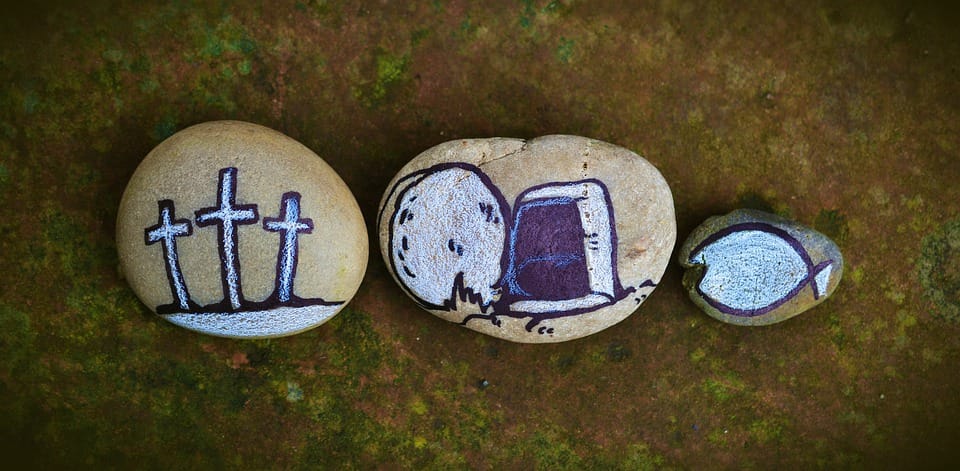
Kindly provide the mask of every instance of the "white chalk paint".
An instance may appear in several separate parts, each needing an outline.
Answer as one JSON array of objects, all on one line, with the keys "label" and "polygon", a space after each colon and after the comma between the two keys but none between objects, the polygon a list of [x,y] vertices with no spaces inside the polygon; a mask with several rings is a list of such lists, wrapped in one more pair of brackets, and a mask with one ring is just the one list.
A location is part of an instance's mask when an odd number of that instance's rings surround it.
[{"label": "white chalk paint", "polygon": [[336,305],[313,305],[301,307],[278,307],[261,311],[249,311],[222,313],[181,313],[165,315],[162,317],[175,324],[196,331],[217,336],[236,338],[257,338],[287,335],[312,328],[330,319],[342,308],[343,304]]},{"label": "white chalk paint", "polygon": [[[794,247],[777,235],[758,230],[747,230],[729,234],[704,247],[692,257],[691,262],[706,265],[706,272],[699,284],[700,291],[711,298],[734,309],[749,311],[762,309],[783,299],[801,284],[809,281],[808,265]],[[825,290],[830,270],[824,270],[827,274],[821,289]]]},{"label": "white chalk paint", "polygon": [[150,245],[160,241],[164,244],[165,262],[175,299],[175,303],[182,309],[189,309],[189,297],[178,260],[178,253],[175,240],[176,237],[189,236],[193,234],[189,221],[174,223],[173,218],[173,201],[160,201],[160,220],[153,230],[147,229],[146,236],[146,244]]},{"label": "white chalk paint", "polygon": [[235,232],[238,224],[250,224],[258,220],[256,205],[245,205],[238,208],[235,201],[236,189],[237,169],[232,167],[221,170],[218,199],[218,207],[202,210],[196,214],[196,222],[200,227],[215,224],[220,228],[221,238],[220,242],[222,249],[221,253],[225,284],[227,291],[227,296],[233,309],[239,309],[242,302],[238,253],[238,249],[235,245],[237,238]]},{"label": "white chalk paint", "polygon": [[832,264],[823,268],[815,277],[816,297],[820,298],[818,297],[825,295],[829,286],[830,276],[832,272]]},{"label": "white chalk paint", "polygon": [[450,168],[429,175],[413,183],[399,194],[404,199],[393,215],[393,230],[390,254],[398,276],[406,287],[419,299],[435,305],[442,305],[451,297],[454,282],[458,274],[462,273],[464,286],[480,296],[480,303],[485,305],[494,301],[499,293],[493,287],[498,281],[501,273],[500,261],[505,245],[505,218],[496,198],[476,173],[460,168]]},{"label": "white chalk paint", "polygon": [[510,304],[510,311],[534,314],[538,314],[587,309],[607,304],[614,302],[614,297],[600,294],[593,294],[573,299],[553,301],[537,300],[532,300],[518,301]]}]

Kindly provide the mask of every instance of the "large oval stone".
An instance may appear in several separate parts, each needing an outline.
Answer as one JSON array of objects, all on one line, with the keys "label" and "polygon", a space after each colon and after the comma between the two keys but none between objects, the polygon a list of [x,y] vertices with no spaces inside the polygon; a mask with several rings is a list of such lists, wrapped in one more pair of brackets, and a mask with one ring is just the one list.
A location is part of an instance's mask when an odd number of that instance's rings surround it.
[{"label": "large oval stone", "polygon": [[680,250],[679,261],[686,269],[683,281],[691,299],[707,314],[721,321],[738,325],[766,325],[782,321],[797,315],[824,301],[838,286],[843,270],[843,258],[836,244],[819,232],[773,214],[754,210],[740,209],[725,215],[710,218],[693,231]]},{"label": "large oval stone", "polygon": [[246,122],[220,121],[200,124],[178,132],[157,146],[138,166],[124,193],[118,213],[117,244],[123,273],[136,294],[150,308],[169,321],[192,330],[223,337],[273,337],[293,334],[315,327],[330,319],[354,296],[361,282],[368,258],[368,243],[363,219],[352,193],[332,168],[302,144],[274,130]]},{"label": "large oval stone", "polygon": [[517,342],[556,342],[578,338],[604,329],[628,317],[648,297],[661,278],[675,243],[676,231],[672,194],[665,180],[650,163],[627,149],[585,137],[555,135],[526,140],[504,138],[449,141],[427,150],[408,163],[387,187],[378,219],[381,252],[391,272],[404,291],[423,308],[444,319],[493,336]]}]

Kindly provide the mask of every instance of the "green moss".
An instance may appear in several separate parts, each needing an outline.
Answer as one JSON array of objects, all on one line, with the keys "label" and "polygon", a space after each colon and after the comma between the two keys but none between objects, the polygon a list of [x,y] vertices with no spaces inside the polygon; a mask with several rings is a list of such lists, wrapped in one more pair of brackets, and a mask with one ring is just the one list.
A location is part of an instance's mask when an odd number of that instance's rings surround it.
[{"label": "green moss", "polygon": [[118,63],[124,60],[124,55],[123,51],[115,49],[109,49],[101,52],[101,57],[105,60],[109,62],[114,62]]},{"label": "green moss", "polygon": [[385,96],[387,86],[392,83],[398,81],[406,70],[408,60],[408,56],[395,56],[388,54],[382,54],[377,56],[376,60],[377,66],[377,73],[376,82],[374,86],[374,97],[378,99]]},{"label": "green moss", "polygon": [[737,207],[742,208],[758,210],[773,213],[775,213],[774,205],[766,198],[758,192],[750,191],[745,191],[739,195],[736,204]]},{"label": "green moss", "polygon": [[722,402],[728,400],[732,395],[732,394],[728,387],[722,382],[712,378],[707,378],[702,382],[701,387],[702,391],[711,395],[717,400]]},{"label": "green moss", "polygon": [[86,230],[76,218],[68,216],[55,207],[51,206],[44,209],[40,215],[41,243],[33,245],[41,259],[37,260],[39,266],[34,265],[29,258],[23,260],[28,271],[58,268],[63,275],[69,280],[88,278],[90,274],[98,263],[98,256],[104,253],[103,249],[98,250],[90,241]]},{"label": "green moss", "polygon": [[650,450],[649,446],[644,443],[635,443],[628,446],[626,457],[618,467],[620,469],[642,471],[649,471],[663,469],[665,464],[664,458]]},{"label": "green moss", "polygon": [[361,375],[373,373],[380,365],[385,354],[383,345],[378,334],[372,327],[369,315],[361,311],[351,309],[348,307],[341,311],[330,323],[335,330],[338,340],[339,349],[331,353],[331,361],[335,361],[337,366],[345,369],[351,382],[356,382]]},{"label": "green moss", "polygon": [[732,398],[736,394],[745,389],[745,384],[732,373],[726,373],[722,377],[706,378],[701,384],[701,390],[711,396],[716,400],[720,402],[724,402]]},{"label": "green moss", "polygon": [[556,49],[556,56],[559,62],[565,64],[569,63],[574,51],[575,41],[572,39],[561,37],[558,45]]},{"label": "green moss", "polygon": [[244,59],[237,64],[237,70],[240,75],[243,76],[250,74],[252,67],[250,60]]},{"label": "green moss", "polygon": [[39,96],[33,91],[29,91],[23,95],[23,109],[26,113],[31,114],[37,110],[41,103]]},{"label": "green moss", "polygon": [[171,115],[165,115],[152,127],[151,137],[156,141],[162,141],[176,133],[178,129],[178,123],[176,118]]},{"label": "green moss", "polygon": [[286,394],[285,399],[289,402],[297,402],[301,401],[304,397],[304,392],[300,385],[296,382],[292,381],[286,381]]},{"label": "green moss", "polygon": [[843,243],[845,240],[849,231],[845,216],[837,210],[821,210],[816,217],[814,224],[815,229],[820,232],[829,237],[838,243]]},{"label": "green moss", "polygon": [[229,64],[224,64],[220,70],[220,75],[223,79],[228,80],[234,79],[237,76]]},{"label": "green moss", "polygon": [[391,463],[401,468],[445,467],[463,460],[460,455],[442,450],[435,450],[429,437],[401,427],[396,429],[383,426],[355,407],[349,392],[334,392],[327,401],[323,411],[317,414],[315,432],[306,438],[304,449],[299,461],[303,469],[349,468],[369,468],[376,464]]},{"label": "green moss", "polygon": [[846,335],[843,329],[840,318],[837,314],[832,314],[828,317],[827,324],[831,339],[838,349],[843,349],[845,345]]},{"label": "green moss", "polygon": [[353,97],[369,108],[381,104],[399,84],[405,81],[409,60],[409,54],[398,55],[389,53],[385,51],[381,51],[376,54],[374,61],[374,78],[358,86],[353,87]]},{"label": "green moss", "polygon": [[88,334],[93,338],[97,338],[104,330],[112,330],[112,323],[118,321],[130,312],[138,310],[139,304],[129,290],[117,288],[107,290],[84,283],[77,283],[68,292],[65,301],[67,308],[72,312],[68,313],[77,320],[76,333],[70,332],[70,336]]},{"label": "green moss", "polygon": [[935,365],[942,363],[943,359],[943,354],[941,351],[928,347],[924,347],[921,352],[921,355],[924,362]]},{"label": "green moss", "polygon": [[[26,369],[37,360],[34,348],[34,342],[37,335],[31,324],[31,320],[29,315],[4,303],[0,303],[0,332],[5,333],[0,338],[0,349],[3,353],[0,357],[0,381],[7,379],[23,378]],[[5,388],[12,386],[4,384]]]},{"label": "green moss", "polygon": [[427,28],[417,28],[412,31],[410,35],[410,39],[411,45],[415,47],[419,45],[427,38],[431,35],[431,29]]},{"label": "green moss", "polygon": [[544,470],[581,469],[583,468],[580,456],[576,454],[572,446],[558,436],[557,432],[551,431],[545,432],[539,430],[533,434],[526,447],[535,464],[535,469]]},{"label": "green moss", "polygon": [[101,176],[99,171],[95,168],[83,162],[73,162],[68,164],[68,170],[66,180],[66,188],[74,197],[81,198],[89,194],[92,188],[99,183]]},{"label": "green moss", "polygon": [[906,294],[896,289],[892,288],[884,289],[884,297],[892,302],[897,305],[902,305],[906,298]]},{"label": "green moss", "polygon": [[577,363],[577,357],[568,353],[566,354],[555,354],[550,356],[550,364],[558,373],[564,374],[570,372]]},{"label": "green moss", "polygon": [[705,350],[701,348],[697,348],[689,354],[691,362],[696,363],[700,362],[701,360],[705,358],[706,354]]},{"label": "green moss", "polygon": [[939,318],[955,323],[960,323],[960,218],[944,224],[936,231],[923,239],[920,256],[917,261],[918,275],[920,283],[923,288],[926,299],[932,303],[935,308],[933,312]]},{"label": "green moss", "polygon": [[617,342],[615,342],[608,345],[607,350],[607,359],[612,362],[617,363],[622,362],[629,358],[632,353],[630,349],[624,345]]},{"label": "green moss", "polygon": [[864,278],[864,271],[862,267],[857,267],[850,271],[850,280],[854,283],[858,285],[862,283]]},{"label": "green moss", "polygon": [[151,65],[147,56],[140,53],[134,60],[129,63],[128,71],[138,74],[143,74],[148,73],[151,69]]},{"label": "green moss", "polygon": [[427,413],[429,409],[425,402],[421,398],[417,397],[409,404],[410,411],[417,415],[421,416]]},{"label": "green moss", "polygon": [[519,19],[519,23],[521,27],[525,29],[529,28],[532,24],[532,20],[536,13],[534,7],[532,0],[524,0],[521,2],[523,5],[523,10]]},{"label": "green moss", "polygon": [[6,190],[6,187],[9,182],[9,172],[6,166],[0,161],[0,192]]},{"label": "green moss", "polygon": [[727,441],[728,430],[726,429],[717,428],[710,431],[707,436],[708,441],[712,444],[718,446],[722,446],[726,445]]},{"label": "green moss", "polygon": [[467,17],[460,23],[459,30],[462,35],[466,35],[471,33],[475,31],[476,27],[472,25],[468,14]]},{"label": "green moss", "polygon": [[140,83],[139,87],[142,92],[147,93],[152,93],[158,90],[160,86],[159,82],[152,78],[144,78]]},{"label": "green moss", "polygon": [[206,30],[199,52],[200,56],[207,59],[216,59],[227,53],[235,53],[248,55],[257,50],[257,44],[252,40],[244,27],[230,16],[226,15],[214,27]]},{"label": "green moss", "polygon": [[749,431],[752,438],[757,442],[762,445],[770,443],[779,443],[782,438],[784,426],[781,422],[773,419],[761,419],[751,423],[749,427]]},{"label": "green moss", "polygon": [[542,11],[545,13],[555,13],[561,11],[563,4],[559,1],[555,0],[550,2],[545,6],[543,7]]},{"label": "green moss", "polygon": [[908,311],[900,308],[897,313],[897,327],[894,336],[894,348],[899,350],[907,347],[910,342],[909,330],[917,325],[917,317]]}]

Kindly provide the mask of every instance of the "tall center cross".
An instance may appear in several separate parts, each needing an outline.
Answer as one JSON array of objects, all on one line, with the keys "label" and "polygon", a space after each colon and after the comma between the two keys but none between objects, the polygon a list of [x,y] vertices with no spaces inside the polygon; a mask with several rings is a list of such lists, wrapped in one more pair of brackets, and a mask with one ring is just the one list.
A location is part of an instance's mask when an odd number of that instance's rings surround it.
[{"label": "tall center cross", "polygon": [[237,225],[254,224],[259,220],[256,204],[236,205],[236,190],[237,168],[229,167],[220,170],[217,206],[204,208],[196,211],[195,216],[197,226],[202,227],[216,225],[218,229],[222,281],[225,293],[228,298],[232,309],[236,310],[240,308],[243,300],[240,279],[240,268],[238,248]]},{"label": "tall center cross", "polygon": [[264,217],[263,226],[265,230],[280,233],[281,237],[278,259],[275,295],[280,303],[290,302],[293,290],[293,282],[296,271],[298,252],[298,233],[311,233],[314,227],[311,219],[300,219],[300,203],[301,195],[296,192],[287,192],[282,195],[280,213],[277,218]]}]

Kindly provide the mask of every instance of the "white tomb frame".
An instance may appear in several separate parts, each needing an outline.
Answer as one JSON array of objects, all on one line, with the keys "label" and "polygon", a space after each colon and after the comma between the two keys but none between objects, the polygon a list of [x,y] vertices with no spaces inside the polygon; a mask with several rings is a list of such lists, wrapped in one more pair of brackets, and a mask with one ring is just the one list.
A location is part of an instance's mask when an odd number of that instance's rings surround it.
[{"label": "white tomb frame", "polygon": [[[511,244],[516,244],[516,232],[521,222],[519,217],[524,204],[539,200],[559,198],[568,198],[576,204],[583,230],[583,242],[588,281],[591,293],[576,298],[560,300],[536,300],[532,299],[516,301],[509,305],[509,310],[515,312],[537,314],[577,310],[584,310],[612,302],[616,299],[614,262],[613,258],[614,246],[612,221],[605,189],[596,182],[590,180],[569,183],[549,184],[526,191],[518,199],[514,208],[517,218],[514,222],[510,239]],[[509,266],[514,267],[517,260],[509,260]]]}]

